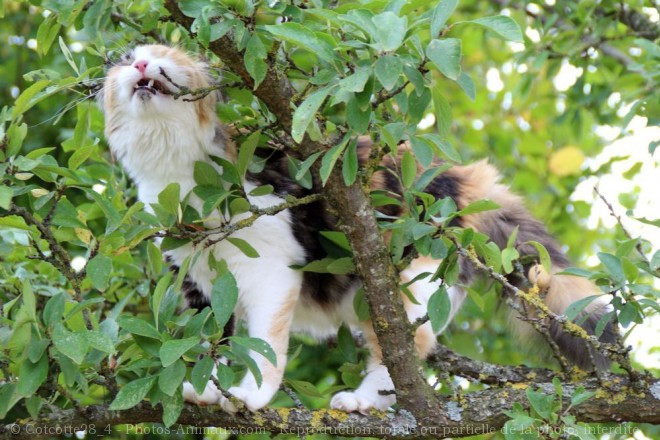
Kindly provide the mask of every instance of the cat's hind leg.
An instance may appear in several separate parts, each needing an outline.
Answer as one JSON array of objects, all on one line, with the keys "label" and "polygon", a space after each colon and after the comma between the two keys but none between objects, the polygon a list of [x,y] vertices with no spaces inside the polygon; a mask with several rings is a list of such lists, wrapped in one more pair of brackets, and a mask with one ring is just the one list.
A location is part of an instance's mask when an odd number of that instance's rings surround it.
[{"label": "cat's hind leg", "polygon": [[[387,369],[383,363],[383,354],[370,321],[366,321],[363,330],[367,347],[370,351],[370,356],[367,363],[366,375],[361,384],[355,391],[347,391],[336,394],[331,401],[331,408],[351,412],[357,411],[366,414],[373,408],[380,410],[384,410],[396,403],[393,383]],[[440,288],[440,280],[430,281],[431,276],[437,268],[440,262],[422,258],[418,258],[405,270],[401,274],[402,281],[406,283],[412,280],[417,280],[408,287],[410,295],[415,298],[415,303],[402,291],[402,299],[408,320],[412,323],[426,315],[429,298]],[[436,334],[433,330],[430,322],[426,322],[416,328],[414,340],[417,354],[421,360],[426,358],[435,347],[437,343]],[[449,316],[446,325],[437,332],[441,333],[457,312],[467,294],[461,287],[451,287],[447,290],[451,305]]]},{"label": "cat's hind leg", "polygon": [[391,406],[396,402],[396,398],[394,394],[394,386],[390,377],[388,370],[382,362],[382,351],[379,344],[370,321],[365,321],[363,331],[366,345],[370,353],[366,369],[366,375],[358,388],[353,391],[345,391],[335,394],[331,401],[331,408],[351,412],[357,411],[364,414],[368,414],[371,409],[385,410]]},{"label": "cat's hind leg", "polygon": [[[286,266],[269,268],[270,275],[262,273],[257,275],[253,272],[252,277],[258,279],[258,287],[241,291],[240,302],[247,328],[250,337],[261,339],[268,343],[275,353],[277,364],[273,364],[261,354],[251,351],[250,355],[254,360],[262,376],[262,383],[258,384],[254,375],[248,371],[239,386],[232,387],[227,391],[244,403],[249,410],[254,411],[264,407],[268,404],[280,387],[286,363],[289,337],[294,309],[299,297],[302,280],[300,273]],[[239,279],[239,288],[242,289],[241,284]]]}]

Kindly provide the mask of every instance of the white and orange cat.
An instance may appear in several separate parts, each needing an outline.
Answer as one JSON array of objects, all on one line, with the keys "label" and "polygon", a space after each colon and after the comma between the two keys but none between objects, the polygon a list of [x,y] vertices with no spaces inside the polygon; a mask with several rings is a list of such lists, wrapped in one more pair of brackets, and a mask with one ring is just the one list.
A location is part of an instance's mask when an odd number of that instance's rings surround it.
[{"label": "white and orange cat", "polygon": [[[209,252],[218,260],[225,260],[237,281],[240,296],[234,316],[244,321],[250,336],[266,340],[277,354],[277,364],[273,365],[256,352],[251,354],[264,376],[262,385],[248,372],[240,384],[227,390],[253,411],[266,406],[280,387],[286,363],[290,332],[305,332],[319,339],[334,336],[342,322],[364,334],[370,353],[363,382],[356,390],[340,392],[332,398],[331,407],[341,410],[367,412],[372,408],[383,410],[395,403],[396,395],[378,392],[394,388],[382,359],[382,353],[369,321],[360,322],[354,313],[353,298],[361,283],[356,276],[303,272],[294,268],[325,256],[317,235],[319,231],[336,229],[333,218],[321,201],[259,218],[251,227],[238,230],[234,235],[245,240],[257,250],[259,258],[249,258],[233,245],[222,240],[210,247],[188,245],[166,252],[168,259],[178,267],[193,252],[201,252],[190,267],[184,293],[191,307],[201,308],[209,304],[212,283],[216,275],[207,265]],[[178,86],[196,89],[210,85],[205,65],[178,49],[159,45],[138,46],[108,71],[102,98],[105,116],[105,133],[113,153],[120,161],[137,187],[139,200],[149,209],[151,203],[158,203],[158,194],[170,183],[177,182],[192,207],[199,210],[202,203],[192,191],[196,185],[193,176],[195,161],[206,162],[222,172],[211,156],[234,160],[235,152],[215,113],[216,97],[212,94],[198,100],[188,101],[171,97]],[[515,227],[519,228],[517,239],[521,255],[536,256],[534,247],[522,244],[531,240],[542,243],[550,254],[556,271],[568,266],[569,262],[541,223],[531,217],[519,199],[500,183],[496,170],[483,161],[470,166],[454,166],[431,182],[426,190],[437,198],[452,197],[459,209],[474,201],[487,198],[496,201],[502,208],[455,219],[456,226],[469,227],[488,236],[502,248]],[[264,170],[256,174],[248,173],[244,183],[246,194],[259,185],[270,184],[276,189],[273,194],[248,198],[252,206],[265,207],[281,204],[285,194],[302,195],[312,192],[301,188],[287,171],[286,158],[281,152],[272,152]],[[596,286],[582,278],[544,273],[541,277],[531,276],[545,291],[545,303],[556,313],[561,313],[575,300],[600,293]],[[402,295],[408,317],[412,321],[425,315],[427,301],[440,285],[420,275],[435,272],[440,262],[418,257],[400,274],[403,281],[417,280],[410,287],[419,305]],[[552,325],[552,336],[567,358],[582,366],[590,366],[592,357],[598,366],[607,365],[606,359],[588,349],[583,342],[562,332],[560,326]],[[236,409],[210,381],[204,393],[198,396],[188,383],[183,386],[186,401],[207,404],[219,403],[228,412]],[[424,357],[435,347],[436,339],[429,322],[417,328],[415,340],[419,356]],[[400,182],[386,169],[373,175],[372,186],[401,194]],[[607,306],[601,300],[590,303],[581,325],[591,333]],[[450,287],[451,320],[465,298],[465,291],[458,287]],[[461,283],[466,284],[473,276],[469,263],[461,262]],[[359,145],[360,157],[367,158],[373,143],[362,138]],[[600,340],[613,340],[613,328],[608,325]],[[398,213],[398,205],[380,208],[392,216]],[[523,339],[538,338],[534,332],[524,331]],[[539,269],[531,263],[524,267],[532,274]],[[237,221],[250,213],[230,219]],[[511,321],[522,322],[513,315]]]}]

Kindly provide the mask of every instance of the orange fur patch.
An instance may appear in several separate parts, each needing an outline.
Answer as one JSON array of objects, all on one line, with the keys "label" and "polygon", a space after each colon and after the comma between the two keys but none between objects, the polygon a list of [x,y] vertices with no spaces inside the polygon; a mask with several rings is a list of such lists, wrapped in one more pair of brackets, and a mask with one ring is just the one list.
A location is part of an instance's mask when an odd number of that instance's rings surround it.
[{"label": "orange fur patch", "polygon": [[293,316],[293,310],[298,300],[299,292],[297,289],[292,289],[288,294],[282,306],[275,313],[272,320],[271,326],[268,331],[268,335],[271,342],[271,345],[277,356],[277,365],[273,366],[270,362],[265,361],[260,367],[265,383],[276,383],[280,381],[284,370],[286,355],[288,348],[290,328]]}]

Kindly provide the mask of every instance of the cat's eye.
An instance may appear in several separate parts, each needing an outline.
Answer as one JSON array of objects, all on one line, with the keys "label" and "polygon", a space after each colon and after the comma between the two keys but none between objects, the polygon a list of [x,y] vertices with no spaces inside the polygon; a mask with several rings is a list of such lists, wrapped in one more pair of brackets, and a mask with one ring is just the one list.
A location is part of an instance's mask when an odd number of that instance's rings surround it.
[{"label": "cat's eye", "polygon": [[108,57],[111,59],[117,59],[116,64],[124,65],[128,65],[134,61],[134,54],[133,50],[129,50],[122,54],[116,54],[118,55],[113,54]]},{"label": "cat's eye", "polygon": [[134,52],[135,51],[131,50],[129,51],[128,51],[122,55],[121,60],[124,62],[132,62],[134,59]]}]

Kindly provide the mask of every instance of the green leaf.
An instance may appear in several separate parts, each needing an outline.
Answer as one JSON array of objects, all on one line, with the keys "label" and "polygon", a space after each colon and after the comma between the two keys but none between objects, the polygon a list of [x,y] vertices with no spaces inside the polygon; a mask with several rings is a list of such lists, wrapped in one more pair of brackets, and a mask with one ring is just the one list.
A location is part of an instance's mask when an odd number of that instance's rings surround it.
[{"label": "green leaf", "polygon": [[469,288],[466,289],[468,293],[468,297],[479,309],[482,313],[484,311],[485,303],[482,294],[478,291],[472,288],[467,287]]},{"label": "green leaf", "polygon": [[245,255],[250,258],[257,258],[261,255],[246,241],[242,239],[235,237],[228,237],[227,240],[229,242],[240,250]]},{"label": "green leaf", "polygon": [[382,134],[384,141],[393,149],[396,150],[397,146],[402,138],[405,130],[405,124],[401,122],[387,124],[383,129]]},{"label": "green leaf", "polygon": [[456,213],[457,216],[464,216],[482,212],[501,208],[501,206],[495,202],[491,200],[486,199],[482,199],[471,203]]},{"label": "green leaf", "polygon": [[160,402],[163,408],[163,415],[162,419],[164,424],[167,429],[177,421],[184,406],[183,396],[182,393],[174,393],[173,398],[164,399]]},{"label": "green leaf", "polygon": [[374,72],[376,76],[386,90],[391,90],[396,84],[402,72],[403,67],[401,59],[399,57],[391,55],[387,55],[379,58],[376,62],[374,68]]},{"label": "green leaf", "polygon": [[89,346],[84,334],[80,333],[74,333],[67,331],[61,323],[57,323],[51,335],[54,346],[58,351],[69,358],[75,363],[79,365],[82,363],[88,350]]},{"label": "green leaf", "polygon": [[415,158],[410,151],[405,151],[401,162],[402,176],[402,181],[404,188],[409,189],[414,182],[415,178],[417,174],[417,164]]},{"label": "green leaf", "polygon": [[4,185],[0,185],[0,208],[7,210],[9,210],[13,196],[13,190],[9,187]]},{"label": "green leaf", "polygon": [[582,386],[579,386],[571,396],[571,407],[577,406],[589,399],[595,395],[595,392],[586,391]]},{"label": "green leaf", "polygon": [[349,126],[354,133],[363,134],[368,131],[370,122],[371,120],[372,112],[371,108],[361,109],[359,100],[355,97],[351,97],[346,104],[346,119]]},{"label": "green leaf", "polygon": [[434,38],[438,36],[440,32],[444,27],[448,19],[454,11],[458,3],[458,0],[441,0],[436,7],[433,12],[431,20],[431,37]]},{"label": "green leaf", "polygon": [[339,349],[343,355],[346,361],[353,363],[357,363],[357,352],[353,335],[350,329],[346,324],[342,324],[338,331],[337,340],[337,344]]},{"label": "green leaf", "polygon": [[66,300],[63,293],[61,292],[54,295],[49,299],[44,308],[43,318],[44,322],[47,326],[53,325],[61,319],[64,312],[64,304]]},{"label": "green leaf", "polygon": [[657,250],[654,254],[651,260],[650,265],[651,270],[655,271],[659,271],[657,270],[660,269],[660,250]]},{"label": "green leaf", "polygon": [[48,376],[48,356],[40,356],[42,357],[35,362],[31,362],[30,360],[25,360],[20,363],[16,393],[21,396],[26,397],[33,395],[46,380]]},{"label": "green leaf", "polygon": [[368,67],[360,67],[351,75],[346,77],[339,81],[339,86],[344,90],[357,93],[363,91],[367,82],[369,79],[371,71]]},{"label": "green leaf", "polygon": [[159,317],[161,306],[162,301],[166,293],[168,288],[170,287],[173,276],[173,272],[169,271],[158,281],[152,297],[151,306],[154,316],[154,321],[158,329],[159,326]]},{"label": "green leaf", "polygon": [[378,43],[375,47],[381,52],[389,52],[397,50],[401,45],[406,34],[407,28],[407,19],[404,17],[399,17],[394,13],[390,11],[386,11],[373,17],[372,21],[375,26],[376,32],[376,39]]},{"label": "green leaf", "polygon": [[238,155],[238,161],[236,167],[241,179],[244,177],[258,144],[261,133],[260,129],[251,134],[241,145]]},{"label": "green leaf", "polygon": [[191,373],[191,383],[196,392],[201,395],[204,391],[211,377],[212,371],[215,364],[213,359],[209,356],[204,356],[202,359],[196,362]]},{"label": "green leaf", "polygon": [[290,380],[285,381],[298,393],[307,396],[317,398],[322,398],[325,396],[319,392],[317,388],[312,384],[306,381]]},{"label": "green leaf", "polygon": [[322,159],[321,167],[319,172],[322,182],[322,184],[324,187],[337,161],[346,147],[348,137],[341,142],[341,143],[336,145],[326,152]]},{"label": "green leaf", "polygon": [[36,321],[36,298],[34,292],[30,283],[28,279],[24,279],[22,283],[22,296],[23,306],[21,311],[26,313],[28,318],[32,321]]},{"label": "green leaf", "polygon": [[217,367],[216,376],[221,389],[228,390],[232,385],[235,377],[235,373],[230,367],[219,361],[216,366]]},{"label": "green leaf", "polygon": [[31,363],[36,363],[40,360],[44,353],[46,349],[50,344],[50,341],[47,339],[41,339],[39,340],[33,340],[30,344],[27,349],[27,357]]},{"label": "green leaf", "polygon": [[109,408],[111,411],[129,409],[135,406],[144,400],[145,397],[157,380],[156,376],[137,379],[123,386],[119,391]]},{"label": "green leaf", "polygon": [[512,263],[519,258],[519,254],[517,250],[513,248],[507,248],[502,251],[501,262],[502,260],[502,266],[506,274],[512,273],[514,269]]},{"label": "green leaf", "polygon": [[359,321],[365,321],[369,319],[370,315],[369,306],[364,296],[364,289],[360,288],[356,293],[353,302],[353,307],[356,315]]},{"label": "green leaf", "polygon": [[428,58],[432,61],[439,71],[450,79],[457,80],[461,72],[460,62],[461,60],[461,40],[454,38],[449,38],[440,40],[436,39],[432,40],[427,47],[426,54]]},{"label": "green leaf", "polygon": [[467,22],[482,26],[495,33],[506,40],[522,43],[524,42],[521,30],[517,23],[509,17],[502,15],[485,17]]},{"label": "green leaf", "polygon": [[51,80],[40,80],[29,87],[22,92],[15,101],[12,111],[12,117],[15,121],[22,114],[38,102],[38,99],[34,99],[36,95],[50,84],[51,84]]},{"label": "green leaf", "polygon": [[476,94],[476,90],[475,85],[471,77],[465,72],[461,71],[461,72],[457,80],[457,82],[462,89],[470,99],[471,101],[475,101]]},{"label": "green leaf", "polygon": [[248,72],[254,81],[253,91],[257,89],[263,80],[265,78],[268,66],[266,62],[264,61],[267,56],[267,51],[260,38],[255,32],[249,39],[244,54],[244,63]]},{"label": "green leaf", "polygon": [[7,148],[6,156],[9,157],[16,155],[20,150],[24,140],[27,134],[28,128],[27,124],[24,123],[20,124],[12,124],[7,131],[6,136],[9,140]]},{"label": "green leaf", "polygon": [[107,256],[99,254],[97,255],[88,262],[86,266],[86,273],[95,288],[101,291],[107,289],[113,268],[112,259]]},{"label": "green leaf", "polygon": [[85,333],[85,338],[90,346],[95,349],[99,350],[105,353],[111,354],[117,351],[112,340],[110,336],[100,331],[89,331]]},{"label": "green leaf", "polygon": [[622,284],[626,282],[626,278],[624,273],[622,264],[621,259],[611,254],[607,253],[599,252],[597,255],[599,259],[603,264],[606,268],[613,280],[619,284]]},{"label": "green leaf", "polygon": [[357,153],[357,146],[358,142],[355,138],[350,141],[347,150],[344,156],[342,167],[342,173],[345,185],[350,186],[354,183],[357,176],[358,167],[359,165]]},{"label": "green leaf", "polygon": [[337,275],[341,275],[353,273],[355,272],[355,267],[351,257],[345,257],[336,259],[328,257],[318,260],[311,261],[301,268],[302,271],[320,273],[329,273]]},{"label": "green leaf", "polygon": [[170,340],[163,343],[159,351],[162,365],[166,367],[177,361],[186,352],[198,344],[200,339],[199,337],[191,337],[186,339],[174,340]]},{"label": "green leaf", "polygon": [[314,119],[317,112],[330,92],[334,88],[331,86],[316,91],[306,98],[295,111],[293,115],[291,135],[295,141],[299,143],[302,141],[308,126]]},{"label": "green leaf", "polygon": [[447,324],[451,310],[451,303],[445,286],[441,285],[439,289],[430,297],[428,304],[428,312],[434,334],[437,333],[444,329]]},{"label": "green leaf", "polygon": [[307,27],[295,22],[287,22],[274,25],[267,25],[263,27],[277,38],[303,48],[325,61],[332,63],[337,59],[333,45],[329,43],[327,39],[321,39]]},{"label": "green leaf", "polygon": [[71,53],[65,43],[61,36],[59,38],[59,44],[63,54],[65,58],[69,64],[76,73],[78,75],[80,75],[80,73]]},{"label": "green leaf", "polygon": [[68,164],[69,168],[73,170],[77,169],[79,166],[87,160],[96,147],[96,145],[85,145],[75,150],[69,159]]},{"label": "green leaf", "polygon": [[[432,96],[436,117],[436,125],[438,129],[438,135],[443,142],[450,134],[451,132],[452,115],[451,108],[448,101],[441,93],[439,87],[433,90]],[[442,152],[446,154],[450,159],[455,161],[460,162],[460,155],[454,151],[450,144],[446,143],[438,142],[438,146]]]},{"label": "green leaf", "polygon": [[161,371],[158,377],[158,384],[161,391],[169,396],[173,396],[175,392],[179,389],[185,376],[186,370],[185,363],[179,359]]},{"label": "green leaf", "polygon": [[123,222],[124,224],[122,217],[117,210],[107,198],[90,188],[86,193],[89,196],[94,200],[103,213],[107,222],[106,229],[106,235],[117,229]]},{"label": "green leaf", "polygon": [[313,164],[322,153],[322,151],[320,151],[312,154],[308,157],[300,164],[295,176],[295,180],[301,180],[309,170]]},{"label": "green leaf", "polygon": [[61,198],[57,204],[52,220],[53,224],[60,226],[78,228],[87,228],[87,226],[80,220],[78,211],[74,205],[66,198]]},{"label": "green leaf", "polygon": [[57,22],[56,14],[52,14],[40,25],[37,34],[37,43],[38,41],[37,50],[42,56],[48,53],[61,28],[61,24]]},{"label": "green leaf", "polygon": [[174,182],[169,184],[159,193],[158,198],[158,203],[169,213],[173,214],[178,217],[180,202],[180,187],[179,183]]},{"label": "green leaf", "polygon": [[266,185],[262,185],[253,189],[249,193],[250,196],[258,197],[272,194],[274,192],[274,188],[272,185],[268,184]]},{"label": "green leaf", "polygon": [[126,315],[122,315],[117,318],[117,322],[120,327],[132,334],[154,339],[160,340],[161,336],[154,326],[142,319]]},{"label": "green leaf", "polygon": [[572,321],[592,302],[597,299],[603,297],[600,295],[594,295],[581,299],[570,304],[563,313],[568,319]]},{"label": "green leaf", "polygon": [[554,396],[545,394],[541,391],[534,391],[530,386],[526,390],[527,397],[532,407],[536,412],[541,417],[546,420],[550,420],[554,398]]},{"label": "green leaf", "polygon": [[263,356],[274,366],[278,365],[276,355],[274,351],[270,345],[265,341],[258,338],[235,336],[228,337],[233,343],[253,351]]},{"label": "green leaf", "polygon": [[238,298],[238,290],[237,283],[233,275],[229,270],[225,270],[215,280],[212,288],[210,301],[211,305],[217,325],[221,330],[225,326],[233,314]]},{"label": "green leaf", "polygon": [[430,145],[426,141],[425,139],[420,138],[417,136],[411,136],[409,140],[411,145],[412,150],[414,153],[416,158],[423,167],[428,167],[431,165],[433,158],[433,151]]},{"label": "green leaf", "polygon": [[558,272],[554,275],[565,275],[578,276],[582,277],[587,278],[591,277],[593,273],[590,271],[580,268],[575,268],[571,267],[573,268],[567,268],[561,271],[562,272]]},{"label": "green leaf", "polygon": [[222,179],[220,175],[214,166],[207,162],[197,161],[194,165],[193,176],[195,181],[197,185],[201,186],[205,185],[218,187],[222,187]]}]

